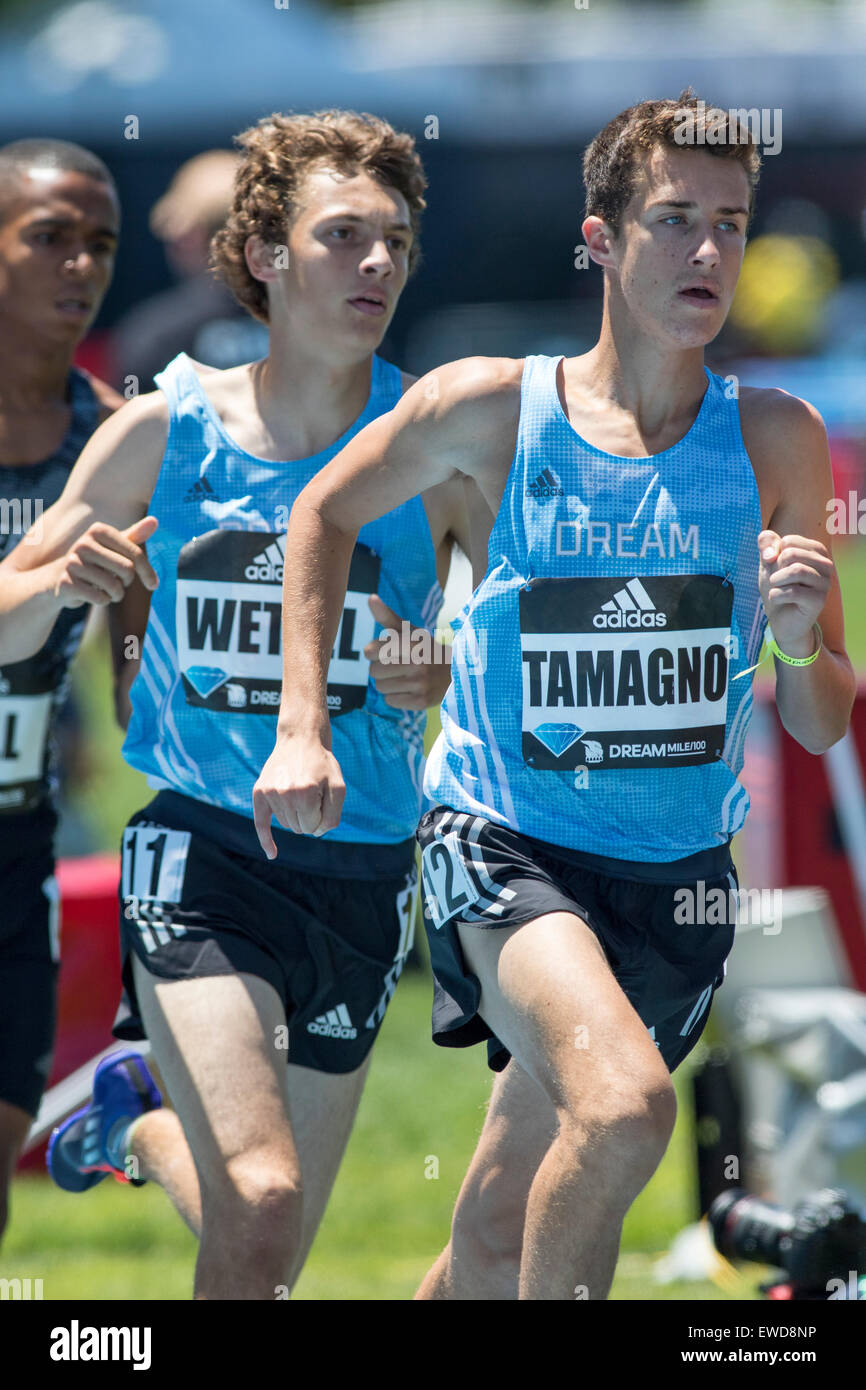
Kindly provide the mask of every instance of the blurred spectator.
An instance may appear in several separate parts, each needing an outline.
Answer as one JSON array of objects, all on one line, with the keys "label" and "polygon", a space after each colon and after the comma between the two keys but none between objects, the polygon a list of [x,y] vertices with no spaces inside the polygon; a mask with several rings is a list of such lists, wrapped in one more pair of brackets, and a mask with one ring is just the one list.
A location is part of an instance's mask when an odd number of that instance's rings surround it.
[{"label": "blurred spectator", "polygon": [[138,391],[153,390],[153,376],[181,351],[210,366],[225,369],[261,357],[269,351],[267,327],[251,318],[207,268],[210,238],[222,224],[229,209],[238,156],[227,150],[210,150],[182,164],[164,195],[157,201],[150,214],[150,231],[165,244],[166,260],[180,283],[133,308],[117,324],[114,335],[114,378],[119,389],[124,389],[128,376],[136,376]]}]

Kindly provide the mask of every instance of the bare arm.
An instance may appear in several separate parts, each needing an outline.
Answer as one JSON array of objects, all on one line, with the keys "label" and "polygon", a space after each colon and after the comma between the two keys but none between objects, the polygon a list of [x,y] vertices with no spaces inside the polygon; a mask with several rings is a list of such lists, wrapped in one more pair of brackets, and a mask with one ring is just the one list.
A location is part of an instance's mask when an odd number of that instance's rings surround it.
[{"label": "bare arm", "polygon": [[351,555],[359,529],[412,497],[462,473],[470,477],[488,476],[499,439],[513,438],[519,405],[513,364],[500,359],[471,359],[442,367],[416,383],[389,414],[371,423],[303,490],[292,509],[287,538],[283,593],[283,690],[276,748],[254,788],[254,814],[261,844],[270,858],[276,853],[270,833],[271,814],[296,832],[321,834],[337,825],[345,789],[332,754],[326,699],[327,670],[345,596]]},{"label": "bare arm", "polygon": [[88,602],[101,605],[120,599],[136,572],[146,586],[155,587],[156,577],[147,560],[143,544],[156,528],[156,519],[144,517],[165,448],[168,427],[164,399],[156,393],[131,402],[108,418],[91,437],[71,473],[61,496],[39,519],[0,566],[0,663],[18,661],[38,651],[47,639],[60,611],[65,607],[79,607]]},{"label": "bare arm", "polygon": [[784,727],[806,750],[819,755],[842,737],[848,725],[856,691],[856,677],[845,648],[841,592],[826,525],[828,502],[834,491],[826,434],[820,415],[806,402],[774,392],[769,414],[775,431],[775,447],[784,459],[779,500],[759,541],[761,560],[759,584],[769,625],[781,651],[794,658],[809,657],[817,647],[813,622],[819,621],[824,642],[819,657],[807,667],[793,667],[775,658],[777,707]]},{"label": "bare arm", "polygon": [[[383,631],[364,648],[364,656],[370,662],[369,675],[389,707],[424,712],[441,704],[450,684],[452,647],[405,621],[376,595],[371,595],[368,605]],[[489,509],[474,484],[462,474],[424,492],[422,498],[435,547],[437,579],[444,590],[449,579],[456,549],[471,559],[473,539],[468,498],[470,488],[484,511]]]},{"label": "bare arm", "polygon": [[125,730],[128,725],[132,710],[129,693],[140,666],[140,656],[150,610],[151,594],[136,574],[120,601],[109,604],[106,614],[111,648],[114,688],[115,718],[120,727]]}]

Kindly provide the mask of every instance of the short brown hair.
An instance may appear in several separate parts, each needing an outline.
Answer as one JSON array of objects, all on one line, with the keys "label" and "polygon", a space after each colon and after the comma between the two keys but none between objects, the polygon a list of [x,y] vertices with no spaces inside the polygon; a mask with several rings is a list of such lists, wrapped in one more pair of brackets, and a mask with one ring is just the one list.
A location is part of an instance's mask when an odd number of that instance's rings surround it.
[{"label": "short brown hair", "polygon": [[211,265],[239,301],[255,318],[268,323],[267,285],[253,277],[245,261],[244,248],[248,236],[257,235],[274,246],[283,242],[288,224],[297,210],[297,196],[305,174],[314,166],[324,166],[350,176],[364,171],[398,191],[406,199],[413,236],[409,257],[410,274],[421,256],[418,237],[427,181],[411,135],[396,132],[385,120],[369,114],[330,109],[307,115],[271,114],[234,138],[243,155],[235,180],[232,206],[225,224],[211,241]]},{"label": "short brown hair", "polygon": [[[619,235],[623,214],[634,192],[635,176],[640,163],[657,147],[680,149],[694,147],[720,157],[738,160],[747,174],[750,190],[749,217],[753,213],[761,161],[758,145],[746,123],[737,119],[739,114],[708,106],[687,87],[678,98],[640,102],[617,115],[596,135],[585,152],[583,166],[586,195],[586,216],[600,216]],[[682,135],[687,128],[689,139],[676,139],[677,131]]]}]

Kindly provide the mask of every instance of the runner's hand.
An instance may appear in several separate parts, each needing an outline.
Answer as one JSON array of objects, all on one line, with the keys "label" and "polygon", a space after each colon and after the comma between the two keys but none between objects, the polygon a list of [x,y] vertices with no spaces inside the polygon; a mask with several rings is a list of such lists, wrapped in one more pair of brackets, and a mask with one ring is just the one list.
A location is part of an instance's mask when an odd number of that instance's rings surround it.
[{"label": "runner's hand", "polygon": [[73,608],[88,603],[103,606],[121,599],[136,573],[147,589],[154,590],[158,584],[157,576],[147,558],[145,543],[157,529],[158,521],[154,516],[146,516],[122,532],[102,522],[93,523],[62,558],[55,562],[54,596],[63,600],[63,606]]},{"label": "runner's hand", "polygon": [[320,836],[339,824],[346,789],[337,760],[318,740],[296,736],[279,739],[254,786],[253,793],[254,822],[261,846],[269,860],[277,857],[277,851],[271,830],[271,817],[275,817],[279,824],[296,833]]},{"label": "runner's hand", "polygon": [[[770,530],[763,530],[758,537],[760,559],[759,590],[769,625],[775,639],[786,654],[795,656],[812,654],[815,639],[810,629],[823,610],[835,570],[835,565],[825,546],[816,540],[796,535],[781,536]],[[800,652],[794,648],[809,648]]]},{"label": "runner's hand", "polygon": [[405,623],[375,594],[369,598],[369,606],[376,620],[386,631],[364,648],[364,656],[370,660],[370,676],[387,703],[394,708],[421,711],[440,704],[450,684],[451,647],[437,642],[426,629]]}]

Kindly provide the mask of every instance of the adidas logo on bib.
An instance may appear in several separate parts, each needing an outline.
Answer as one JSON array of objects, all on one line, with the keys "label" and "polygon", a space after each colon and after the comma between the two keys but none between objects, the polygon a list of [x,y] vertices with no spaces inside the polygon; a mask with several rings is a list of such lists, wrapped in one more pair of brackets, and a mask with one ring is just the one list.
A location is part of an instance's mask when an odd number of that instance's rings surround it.
[{"label": "adidas logo on bib", "polygon": [[353,1025],[345,1003],[342,1003],[307,1024],[307,1032],[321,1036],[344,1040],[357,1038],[357,1030]]},{"label": "adidas logo on bib", "polygon": [[271,583],[282,582],[286,539],[284,532],[276,541],[267,546],[265,550],[254,557],[244,570],[246,580]]},{"label": "adidas logo on bib", "polygon": [[593,626],[600,629],[631,629],[664,627],[667,622],[667,614],[658,611],[638,578],[633,578],[622,588],[617,591],[611,600],[602,604],[601,609],[592,619]]}]

